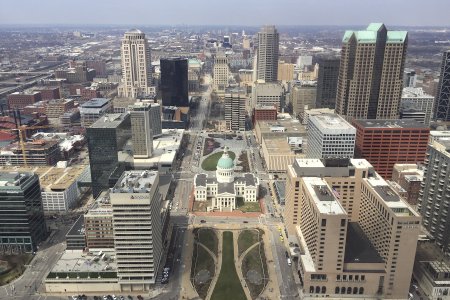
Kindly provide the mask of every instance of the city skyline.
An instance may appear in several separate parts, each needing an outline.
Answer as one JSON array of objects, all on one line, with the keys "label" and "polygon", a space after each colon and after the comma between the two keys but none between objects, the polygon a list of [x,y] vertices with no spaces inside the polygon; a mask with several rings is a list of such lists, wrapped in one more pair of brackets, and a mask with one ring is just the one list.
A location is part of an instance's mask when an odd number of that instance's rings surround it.
[{"label": "city skyline", "polygon": [[[278,2],[252,0],[243,2],[235,0],[230,0],[227,4],[221,6],[221,14],[214,14],[214,6],[204,0],[197,0],[191,3],[190,13],[186,14],[184,9],[179,9],[182,3],[178,0],[163,1],[164,3],[151,3],[141,0],[135,0],[124,5],[120,0],[108,1],[107,6],[100,1],[96,2],[81,0],[76,3],[80,7],[87,7],[93,11],[102,11],[107,9],[107,17],[99,18],[98,14],[78,14],[71,10],[66,10],[61,6],[55,6],[53,1],[48,0],[36,2],[29,0],[25,0],[19,8],[14,1],[4,1],[0,15],[0,24],[83,24],[87,25],[118,24],[163,25],[174,24],[197,25],[201,24],[210,25],[246,25],[257,26],[269,23],[277,25],[347,25],[381,21],[394,26],[450,26],[445,11],[438,8],[446,5],[445,0],[429,0],[425,8],[419,0],[409,1],[407,6],[403,1],[382,0],[374,2],[351,0],[336,1],[322,0],[302,3],[290,0],[276,1]],[[334,12],[331,16],[326,13],[318,14],[323,9]],[[171,14],[151,13],[170,10]],[[248,17],[249,8],[253,11],[252,18]]]}]

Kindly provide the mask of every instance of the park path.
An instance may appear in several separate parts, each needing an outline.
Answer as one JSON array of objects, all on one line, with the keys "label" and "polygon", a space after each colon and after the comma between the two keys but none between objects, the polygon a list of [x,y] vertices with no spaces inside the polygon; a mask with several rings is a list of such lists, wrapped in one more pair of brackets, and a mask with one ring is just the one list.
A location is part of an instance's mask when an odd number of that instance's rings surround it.
[{"label": "park path", "polygon": [[215,231],[217,232],[218,242],[218,255],[216,264],[216,268],[215,275],[212,280],[209,287],[207,295],[205,299],[206,300],[210,300],[219,276],[221,270],[222,260],[223,238],[222,231]]},{"label": "park path", "polygon": [[194,243],[193,228],[191,224],[186,232],[188,244],[184,250],[186,254],[184,257],[184,268],[182,276],[182,280],[181,299],[198,299],[199,296],[192,284],[190,276],[191,272],[192,262],[192,257],[193,249],[195,242]]},{"label": "park path", "polygon": [[[234,262],[238,277],[239,278],[247,299],[252,299],[251,295],[246,283],[245,278],[242,273],[242,269],[241,264],[242,260],[237,256],[239,255],[238,248],[238,238],[241,232],[242,231],[235,231],[233,235],[234,256],[235,256]],[[254,247],[254,246],[259,243],[255,243],[255,245],[253,245],[242,254],[246,254],[247,250]],[[241,257],[245,257],[243,256],[241,255]]]}]

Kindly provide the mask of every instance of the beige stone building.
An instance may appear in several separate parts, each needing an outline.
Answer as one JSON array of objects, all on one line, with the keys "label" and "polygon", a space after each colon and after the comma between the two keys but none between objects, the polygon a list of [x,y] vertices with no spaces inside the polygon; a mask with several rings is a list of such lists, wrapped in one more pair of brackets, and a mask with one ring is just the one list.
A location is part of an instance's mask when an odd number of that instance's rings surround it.
[{"label": "beige stone building", "polygon": [[278,81],[292,81],[294,78],[294,64],[283,62],[280,61],[278,64]]},{"label": "beige stone building", "polygon": [[305,299],[312,299],[318,297],[329,297],[335,299],[359,298],[374,299],[407,299],[420,226],[421,218],[374,170],[366,160],[360,159],[319,160],[315,159],[297,159],[288,168],[286,188],[286,202],[285,217],[289,233],[297,235],[301,251],[298,268],[303,282]]},{"label": "beige stone building", "polygon": [[303,84],[294,86],[290,94],[290,101],[292,104],[293,115],[298,116],[302,116],[305,110],[311,109],[315,108],[316,95],[317,91],[316,82],[309,82]]}]

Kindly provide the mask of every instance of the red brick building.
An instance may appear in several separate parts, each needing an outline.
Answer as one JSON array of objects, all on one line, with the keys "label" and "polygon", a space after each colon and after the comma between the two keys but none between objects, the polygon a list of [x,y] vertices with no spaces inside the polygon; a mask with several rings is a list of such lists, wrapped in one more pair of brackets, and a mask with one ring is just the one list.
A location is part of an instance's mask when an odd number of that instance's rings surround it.
[{"label": "red brick building", "polygon": [[252,120],[254,125],[257,121],[265,120],[272,121],[276,121],[277,119],[277,107],[275,106],[258,106],[254,108],[253,113]]},{"label": "red brick building", "polygon": [[364,120],[354,120],[352,125],[356,128],[355,158],[364,158],[369,161],[380,175],[387,180],[391,179],[393,167],[397,163],[408,163],[412,164],[419,163],[423,163],[425,159],[430,130],[427,126],[412,119],[392,120],[383,120],[368,119]]},{"label": "red brick building", "polygon": [[409,204],[413,205],[417,205],[418,200],[424,173],[423,169],[421,169],[415,164],[396,164],[393,169],[392,180],[401,186],[406,192],[405,198]]},{"label": "red brick building", "polygon": [[60,91],[58,87],[48,87],[50,88],[41,89],[37,90],[41,93],[41,96],[42,100],[47,100],[60,99]]},{"label": "red brick building", "polygon": [[42,100],[42,97],[40,92],[27,93],[19,92],[14,92],[16,93],[9,94],[7,97],[7,101],[8,109],[22,109],[26,106],[30,105]]}]

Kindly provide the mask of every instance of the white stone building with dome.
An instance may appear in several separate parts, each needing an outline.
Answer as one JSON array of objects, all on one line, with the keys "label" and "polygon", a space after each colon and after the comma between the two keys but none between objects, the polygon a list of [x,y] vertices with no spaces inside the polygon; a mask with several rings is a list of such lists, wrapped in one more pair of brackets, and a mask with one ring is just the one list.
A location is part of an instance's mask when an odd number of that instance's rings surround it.
[{"label": "white stone building with dome", "polygon": [[211,200],[211,204],[207,208],[208,211],[218,210],[221,211],[231,211],[237,208],[237,199],[242,198],[244,202],[258,202],[259,179],[252,174],[248,173],[243,174],[243,176],[235,176],[234,168],[235,168],[233,159],[229,156],[227,147],[225,147],[223,155],[217,162],[216,177],[209,177],[208,174],[202,173],[196,175],[194,179],[194,189],[195,201],[207,201]]}]

